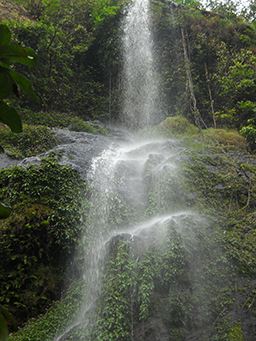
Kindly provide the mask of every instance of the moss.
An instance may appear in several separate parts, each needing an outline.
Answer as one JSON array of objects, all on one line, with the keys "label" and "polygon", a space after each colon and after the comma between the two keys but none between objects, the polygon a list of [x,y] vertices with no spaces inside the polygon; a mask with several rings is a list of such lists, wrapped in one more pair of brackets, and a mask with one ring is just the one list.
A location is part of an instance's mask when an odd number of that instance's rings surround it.
[{"label": "moss", "polygon": [[230,265],[230,283],[225,289],[226,293],[221,304],[226,313],[222,314],[222,321],[230,321],[222,325],[220,320],[217,324],[216,333],[211,340],[245,340],[240,324],[235,324],[234,320],[230,319],[229,313],[234,308],[235,302],[239,301],[240,305],[238,309],[242,324],[247,326],[247,336],[252,335],[255,321],[256,308],[254,302],[255,295],[254,286],[254,280],[256,271],[255,260],[255,229],[256,225],[255,216],[256,193],[255,182],[255,158],[245,151],[245,142],[237,132],[224,130],[212,130],[204,131],[204,136],[199,138],[204,142],[199,149],[190,144],[190,149],[187,153],[187,160],[183,160],[184,174],[184,180],[188,190],[196,193],[195,206],[201,212],[216,218],[216,229],[220,230],[223,253]]},{"label": "moss", "polygon": [[159,126],[159,127],[161,131],[164,135],[172,135],[176,136],[181,135],[193,135],[198,133],[199,132],[198,128],[189,122],[185,117],[181,116],[175,116],[173,117],[169,117],[164,120]]},{"label": "moss", "polygon": [[23,114],[23,121],[28,124],[35,125],[42,125],[52,127],[67,128],[74,131],[79,131],[86,132],[94,134],[100,134],[107,135],[107,129],[102,127],[94,122],[86,121],[79,117],[71,114],[62,113],[54,112],[39,112],[25,111]]},{"label": "moss", "polygon": [[103,293],[96,333],[94,340],[102,341],[115,340],[126,341],[130,340],[131,326],[131,314],[130,312],[132,308],[132,289],[134,281],[134,263],[130,256],[130,246],[128,241],[117,240],[110,246],[111,250],[110,259],[107,265],[105,275],[103,282]]},{"label": "moss", "polygon": [[234,211],[229,213],[226,224],[227,231],[225,236],[226,246],[226,250],[229,258],[236,267],[240,275],[249,278],[254,278],[256,274],[255,255],[256,229],[256,218],[255,213],[250,213],[246,211],[234,212]]},{"label": "moss", "polygon": [[228,337],[228,341],[245,341],[245,340],[241,326],[238,322],[237,324],[233,326],[229,332]]},{"label": "moss", "polygon": [[12,205],[12,213],[9,218],[0,222],[0,256],[1,260],[0,269],[0,304],[4,305],[14,315],[18,326],[30,318],[44,312],[51,302],[59,297],[64,278],[64,274],[67,260],[74,252],[79,240],[82,226],[81,218],[87,202],[84,198],[86,191],[86,186],[75,171],[69,167],[60,165],[54,159],[45,159],[40,166],[31,166],[27,168],[17,167],[0,171],[0,200]]},{"label": "moss", "polygon": [[175,137],[188,136],[197,134],[199,132],[198,128],[189,122],[185,117],[181,116],[171,116],[173,117],[168,117],[162,122],[161,123],[150,128],[147,128],[142,131],[142,134],[149,136],[155,135],[158,136],[171,137],[169,138]]},{"label": "moss", "polygon": [[64,298],[60,301],[55,303],[47,312],[47,313],[39,317],[35,320],[30,321],[23,329],[14,334],[10,335],[9,341],[43,341],[52,341],[56,335],[62,331],[66,327],[67,321],[70,321],[73,317],[75,313],[79,308],[84,288],[83,283],[79,282],[73,284],[66,294]]},{"label": "moss", "polygon": [[242,135],[240,135],[238,131],[234,130],[209,128],[209,129],[204,130],[203,133],[204,143],[208,144],[219,145],[225,148],[246,151],[246,141]]},{"label": "moss", "polygon": [[54,134],[48,127],[42,126],[32,126],[24,125],[23,132],[19,134],[13,133],[8,128],[4,127],[0,127],[0,144],[5,150],[7,154],[14,158],[22,158],[37,155],[51,149],[57,144],[57,140]]}]

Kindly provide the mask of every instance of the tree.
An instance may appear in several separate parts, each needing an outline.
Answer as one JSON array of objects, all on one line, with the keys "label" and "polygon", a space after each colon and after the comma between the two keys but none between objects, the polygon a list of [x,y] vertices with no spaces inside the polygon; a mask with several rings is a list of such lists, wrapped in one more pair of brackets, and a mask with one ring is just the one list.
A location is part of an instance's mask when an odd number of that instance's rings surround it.
[{"label": "tree", "polygon": [[226,73],[221,78],[219,82],[221,90],[221,94],[224,99],[228,98],[230,111],[229,109],[230,118],[237,127],[240,128],[248,123],[248,120],[255,119],[256,117],[256,103],[255,99],[256,87],[256,71],[255,67],[256,63],[256,58],[253,52],[249,50],[242,50],[234,56],[232,65],[228,69]]},{"label": "tree", "polygon": [[235,1],[231,0],[222,1],[216,0],[207,0],[206,3],[206,7],[215,12],[226,17],[235,17],[238,10],[237,4]]}]

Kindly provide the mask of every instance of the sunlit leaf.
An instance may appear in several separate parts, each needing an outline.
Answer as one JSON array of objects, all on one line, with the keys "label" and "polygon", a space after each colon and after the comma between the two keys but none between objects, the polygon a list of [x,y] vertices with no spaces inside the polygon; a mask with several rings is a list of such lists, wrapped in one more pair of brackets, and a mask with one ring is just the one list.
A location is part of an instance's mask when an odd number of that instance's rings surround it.
[{"label": "sunlit leaf", "polygon": [[[5,204],[0,203],[0,219],[5,219],[9,217],[11,213],[11,208],[4,205]],[[1,341],[1,337],[0,339]]]},{"label": "sunlit leaf", "polygon": [[29,48],[24,48],[15,44],[9,44],[11,45],[6,45],[0,46],[0,61],[8,65],[17,63],[29,66],[33,66],[35,63],[36,59],[36,55],[33,49]]},{"label": "sunlit leaf", "polygon": [[11,33],[9,29],[6,25],[0,24],[0,45],[6,45],[10,43],[11,37]]},{"label": "sunlit leaf", "polygon": [[8,70],[1,68],[0,69],[0,98],[6,98],[13,94],[13,81]]},{"label": "sunlit leaf", "polygon": [[36,94],[34,91],[31,83],[30,80],[21,74],[15,71],[11,71],[10,74],[13,80],[19,87],[21,91],[23,91],[24,94],[29,97],[35,101],[39,102],[40,100],[40,99]]}]

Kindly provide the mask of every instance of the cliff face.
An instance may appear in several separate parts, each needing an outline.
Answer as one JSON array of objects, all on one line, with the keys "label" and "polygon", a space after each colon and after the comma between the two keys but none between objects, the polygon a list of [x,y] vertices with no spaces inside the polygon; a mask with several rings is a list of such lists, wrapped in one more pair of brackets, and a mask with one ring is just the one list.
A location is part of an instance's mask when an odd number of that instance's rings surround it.
[{"label": "cliff face", "polygon": [[[256,32],[253,23],[236,16],[230,18],[181,6],[172,6],[168,0],[153,0],[152,5],[152,19],[160,79],[161,117],[169,116],[159,125],[142,132],[150,137],[157,136],[178,139],[185,147],[180,159],[180,171],[177,178],[173,178],[173,171],[168,172],[161,189],[150,192],[145,214],[149,216],[158,214],[158,198],[168,212],[185,206],[205,217],[207,222],[184,220],[183,235],[176,223],[169,226],[165,244],[158,248],[152,243],[144,255],[139,254],[144,244],[138,239],[131,241],[125,237],[114,240],[110,248],[99,307],[96,333],[91,340],[146,341],[182,341],[186,340],[217,341],[254,341],[256,333],[255,267],[256,219],[256,155],[248,151],[245,139],[238,131],[248,127],[250,135],[246,136],[252,150],[256,140],[255,100],[256,86],[255,52]],[[84,188],[86,200],[81,203],[78,193],[85,185],[73,169],[58,164],[70,156],[69,164],[85,175],[91,156],[91,143],[97,149],[94,137],[85,138],[79,133],[74,136],[62,131],[57,134],[57,143],[65,145],[55,147],[56,159],[48,158],[41,164],[25,168],[4,169],[0,173],[1,201],[8,200],[15,208],[12,217],[0,224],[2,261],[0,272],[0,282],[4,288],[0,303],[8,306],[19,324],[28,321],[27,326],[10,338],[14,341],[35,340],[52,341],[78,309],[84,294],[79,281],[81,273],[74,266],[68,282],[75,282],[74,288],[65,299],[56,304],[43,316],[35,320],[31,319],[46,311],[60,295],[65,277],[64,270],[74,252],[79,246],[81,223],[87,223],[86,216],[91,194]],[[106,18],[100,21],[95,8],[99,0],[63,1],[65,11],[49,9],[47,15],[32,21],[25,9],[8,1],[0,0],[0,19],[14,19],[12,30],[19,42],[36,50],[39,59],[37,68],[26,72],[43,101],[40,109],[29,102],[23,119],[28,125],[18,142],[6,132],[0,130],[0,144],[14,157],[36,156],[49,148],[50,137],[56,142],[49,129],[54,127],[94,133],[107,131],[83,121],[81,117],[113,121],[119,117],[122,100],[122,62],[120,41],[122,12],[103,11]],[[128,205],[124,205],[119,217],[115,211],[114,223],[132,215]],[[199,112],[207,128],[201,131],[193,124]],[[69,340],[85,340],[86,331],[82,330],[80,335],[71,335]],[[117,131],[112,138],[122,137],[123,131]],[[88,146],[88,160],[81,156]],[[151,162],[157,162],[153,154]]]}]

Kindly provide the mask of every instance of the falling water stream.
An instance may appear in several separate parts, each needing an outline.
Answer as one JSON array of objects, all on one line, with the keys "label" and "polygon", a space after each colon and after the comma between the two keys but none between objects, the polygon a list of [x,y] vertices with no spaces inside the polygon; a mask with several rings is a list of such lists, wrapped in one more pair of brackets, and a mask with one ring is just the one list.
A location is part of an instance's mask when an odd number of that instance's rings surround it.
[{"label": "falling water stream", "polygon": [[[138,129],[156,122],[160,108],[159,99],[159,83],[156,68],[156,61],[151,30],[150,5],[150,0],[134,0],[130,6],[123,22],[123,96],[123,108],[122,117],[124,125],[129,129],[122,140],[113,142],[97,157],[92,160],[91,168],[88,174],[88,181],[92,189],[91,206],[84,238],[84,280],[86,284],[86,289],[80,309],[70,324],[62,334],[56,337],[56,341],[68,340],[69,334],[79,325],[91,327],[94,313],[101,293],[102,280],[104,269],[104,260],[107,256],[109,244],[117,237],[124,236],[131,239],[139,238],[146,244],[150,244],[152,237],[164,241],[170,224],[181,230],[185,228],[184,221],[196,222],[203,218],[181,205],[175,205],[179,202],[175,188],[171,189],[168,195],[172,197],[173,207],[166,207],[163,192],[167,177],[174,185],[180,172],[179,163],[183,150],[182,145],[175,140],[165,139],[148,139],[142,138],[136,133]],[[153,192],[155,202],[154,213],[148,214],[150,196]]]},{"label": "falling water stream", "polygon": [[123,23],[123,61],[124,61],[122,78],[123,82],[123,113],[122,118],[124,122],[125,126],[134,128],[133,129],[154,123],[157,119],[157,115],[160,108],[159,97],[159,81],[156,69],[156,57],[151,29],[150,6],[150,1],[146,0],[135,0],[130,7]]}]

